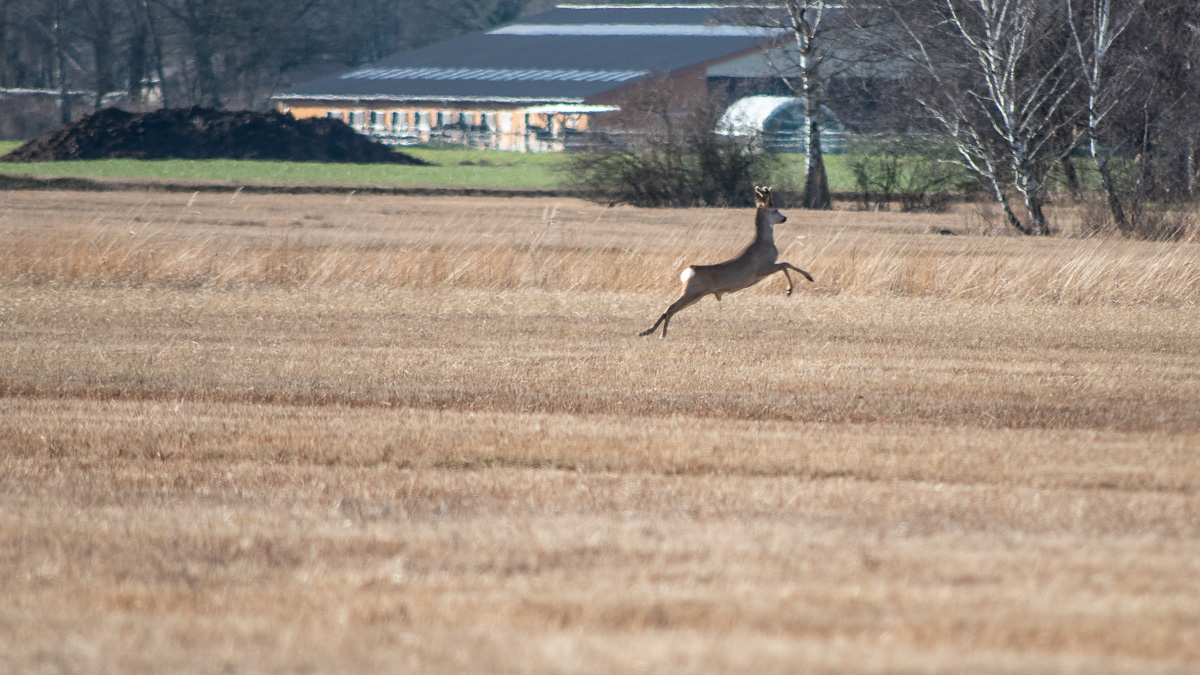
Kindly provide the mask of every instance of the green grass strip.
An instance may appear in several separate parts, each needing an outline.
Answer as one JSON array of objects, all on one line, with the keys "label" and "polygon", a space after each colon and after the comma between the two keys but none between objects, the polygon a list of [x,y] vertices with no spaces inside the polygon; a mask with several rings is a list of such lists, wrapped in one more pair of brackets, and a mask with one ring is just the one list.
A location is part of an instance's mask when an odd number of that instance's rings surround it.
[{"label": "green grass strip", "polygon": [[[569,183],[563,169],[564,155],[557,153],[527,153],[450,148],[406,147],[403,151],[431,163],[427,166],[342,164],[219,159],[205,160],[140,160],[128,159],[82,160],[26,163],[0,162],[0,174],[45,177],[69,177],[128,180],[144,179],[159,180],[361,185],[467,187],[545,189],[565,187]],[[780,155],[773,183],[777,189],[803,189],[804,159],[803,155]],[[826,155],[826,165],[832,190],[853,190],[854,178],[847,166],[847,155]],[[16,142],[0,142],[0,155],[8,153],[20,144]]]}]

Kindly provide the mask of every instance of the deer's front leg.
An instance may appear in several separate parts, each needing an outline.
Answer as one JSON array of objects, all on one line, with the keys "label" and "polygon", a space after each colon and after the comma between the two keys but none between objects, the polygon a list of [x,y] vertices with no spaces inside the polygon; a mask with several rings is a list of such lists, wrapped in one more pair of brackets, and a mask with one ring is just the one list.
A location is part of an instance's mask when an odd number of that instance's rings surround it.
[{"label": "deer's front leg", "polygon": [[790,269],[797,272],[806,278],[810,282],[814,282],[814,278],[806,271],[786,262],[782,262],[777,265],[785,270]]},{"label": "deer's front leg", "polygon": [[807,272],[786,262],[780,262],[771,266],[763,276],[782,271],[787,279],[788,283],[786,293],[789,297],[792,293],[794,287],[788,269],[796,271],[805,277],[808,281],[813,282],[813,277]]}]

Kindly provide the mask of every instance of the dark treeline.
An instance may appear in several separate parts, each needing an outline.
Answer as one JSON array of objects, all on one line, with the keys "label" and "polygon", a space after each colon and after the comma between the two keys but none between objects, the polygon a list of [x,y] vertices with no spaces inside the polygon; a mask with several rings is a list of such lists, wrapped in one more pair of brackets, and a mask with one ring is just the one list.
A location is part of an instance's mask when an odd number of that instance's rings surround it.
[{"label": "dark treeline", "polygon": [[0,0],[0,88],[26,88],[89,93],[90,109],[111,101],[127,105],[176,106],[193,105],[260,108],[280,86],[321,66],[351,66],[513,20],[522,14],[551,7],[553,3],[539,0]]}]

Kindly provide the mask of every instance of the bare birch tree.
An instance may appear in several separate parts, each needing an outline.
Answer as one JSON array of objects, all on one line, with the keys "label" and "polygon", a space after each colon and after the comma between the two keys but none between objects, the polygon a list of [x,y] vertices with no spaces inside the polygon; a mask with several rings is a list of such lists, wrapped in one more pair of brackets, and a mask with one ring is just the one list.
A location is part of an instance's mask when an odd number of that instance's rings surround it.
[{"label": "bare birch tree", "polygon": [[788,86],[805,99],[806,121],[803,134],[806,151],[806,176],[802,207],[812,209],[828,209],[832,204],[828,179],[824,164],[819,125],[820,112],[823,106],[824,81],[821,70],[822,59],[818,56],[818,45],[827,8],[825,0],[786,0],[784,6],[787,12],[787,28],[795,45],[799,69],[798,88],[794,79],[784,79]]},{"label": "bare birch tree", "polygon": [[[1013,228],[1024,234],[1043,235],[1051,233],[1044,212],[1046,181],[1055,162],[1063,155],[1064,133],[1073,127],[1076,115],[1067,104],[1077,85],[1069,46],[1054,35],[1053,27],[1061,25],[1043,3],[1036,0],[921,0],[892,10],[911,42],[910,57],[932,85],[916,96],[919,103],[956,147],[958,163],[987,182]],[[1011,206],[1009,189],[1019,194],[1024,206],[1024,220]],[[904,10],[918,10],[913,17]]]},{"label": "bare birch tree", "polygon": [[1114,147],[1101,145],[1101,128],[1108,123],[1109,116],[1130,88],[1122,75],[1122,70],[1114,69],[1111,57],[1115,43],[1129,25],[1136,10],[1141,8],[1144,0],[1126,0],[1119,11],[1114,11],[1112,0],[1064,0],[1075,54],[1079,63],[1080,80],[1085,93],[1086,145],[1091,160],[1098,172],[1114,222],[1121,233],[1130,234],[1131,227],[1111,166]]}]

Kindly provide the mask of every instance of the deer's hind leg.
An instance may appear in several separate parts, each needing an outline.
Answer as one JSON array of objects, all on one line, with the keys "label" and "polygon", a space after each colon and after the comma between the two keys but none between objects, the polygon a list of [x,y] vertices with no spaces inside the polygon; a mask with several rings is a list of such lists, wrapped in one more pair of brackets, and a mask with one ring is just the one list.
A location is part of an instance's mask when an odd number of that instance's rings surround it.
[{"label": "deer's hind leg", "polygon": [[706,293],[693,291],[689,289],[685,288],[683,295],[668,307],[666,311],[661,315],[653,326],[645,331],[642,332],[638,335],[645,336],[653,334],[660,325],[662,325],[662,335],[661,337],[665,339],[669,322],[673,315],[683,309],[701,299]]}]

